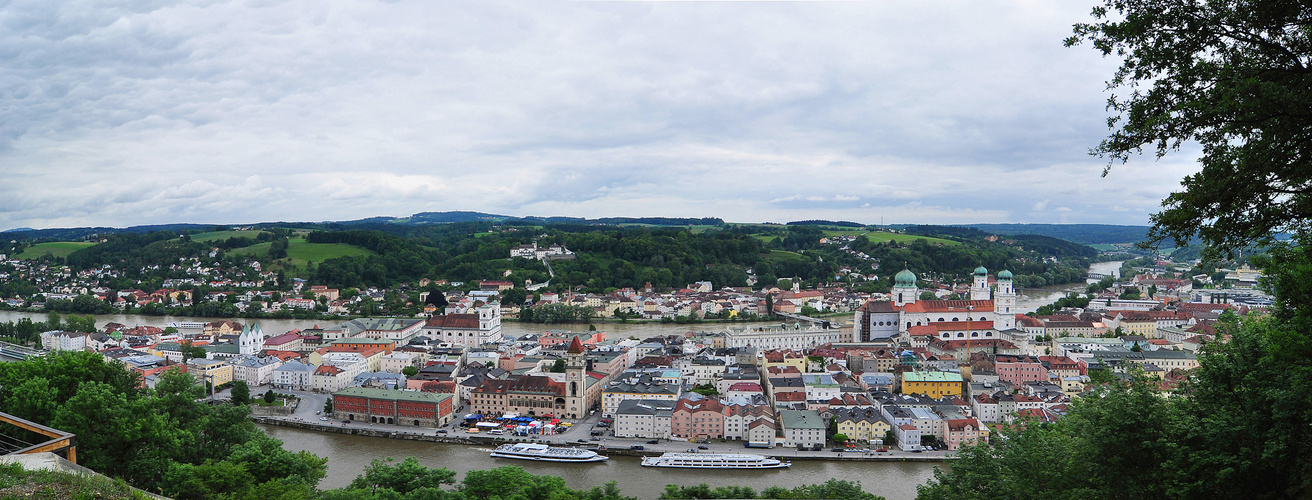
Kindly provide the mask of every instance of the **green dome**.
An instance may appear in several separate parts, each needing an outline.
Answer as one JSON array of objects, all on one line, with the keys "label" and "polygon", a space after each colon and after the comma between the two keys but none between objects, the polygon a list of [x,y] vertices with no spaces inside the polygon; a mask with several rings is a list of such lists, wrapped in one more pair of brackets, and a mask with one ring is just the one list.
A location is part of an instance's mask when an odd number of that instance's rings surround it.
[{"label": "green dome", "polygon": [[997,275],[997,280],[1013,280],[1013,274],[1008,270],[1002,270]]},{"label": "green dome", "polygon": [[986,268],[982,266],[980,266],[975,269],[973,273],[976,276],[987,276],[988,272]]},{"label": "green dome", "polygon": [[896,274],[894,278],[895,280],[895,284],[899,286],[914,286],[917,280],[915,274],[908,270],[904,269]]}]

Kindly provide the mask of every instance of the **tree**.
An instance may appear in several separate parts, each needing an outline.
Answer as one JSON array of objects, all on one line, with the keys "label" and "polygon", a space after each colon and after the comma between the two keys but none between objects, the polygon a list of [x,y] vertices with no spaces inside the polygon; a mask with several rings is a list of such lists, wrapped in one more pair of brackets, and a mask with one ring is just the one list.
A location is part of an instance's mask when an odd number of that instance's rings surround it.
[{"label": "tree", "polygon": [[411,366],[405,366],[400,372],[408,378],[412,378],[416,376],[419,372],[418,368]]},{"label": "tree", "polygon": [[832,440],[836,445],[841,445],[847,442],[850,438],[845,434],[841,433],[837,433],[832,436]]},{"label": "tree", "polygon": [[234,405],[243,406],[248,405],[251,401],[249,386],[246,381],[238,380],[233,382],[230,399]]},{"label": "tree", "polygon": [[333,399],[330,397],[326,399],[323,411],[324,414],[331,414],[333,411]]},{"label": "tree", "polygon": [[267,405],[273,403],[276,397],[274,392],[270,389],[265,392],[262,398]]},{"label": "tree", "polygon": [[454,484],[455,472],[442,468],[431,469],[422,465],[413,457],[409,457],[400,462],[393,464],[394,460],[389,457],[386,461],[374,459],[369,467],[365,469],[364,473],[351,483],[350,489],[368,489],[375,492],[381,489],[388,489],[404,495],[420,488],[439,488],[444,485]]},{"label": "tree", "polygon": [[549,372],[556,373],[566,373],[566,363],[564,359],[556,359],[551,368]]},{"label": "tree", "polygon": [[1202,144],[1201,171],[1185,178],[1180,191],[1171,194],[1151,220],[1150,240],[1172,239],[1180,246],[1197,234],[1210,249],[1231,252],[1255,241],[1270,241],[1276,232],[1307,233],[1312,215],[1312,141],[1307,140],[1312,121],[1312,80],[1307,77],[1312,59],[1312,9],[1307,4],[1284,1],[1203,2],[1191,0],[1106,0],[1092,11],[1095,22],[1076,24],[1066,46],[1087,42],[1104,55],[1122,57],[1121,65],[1107,83],[1109,89],[1126,89],[1127,93],[1109,97],[1111,135],[1090,152],[1123,163],[1148,146],[1159,158],[1189,141]]}]

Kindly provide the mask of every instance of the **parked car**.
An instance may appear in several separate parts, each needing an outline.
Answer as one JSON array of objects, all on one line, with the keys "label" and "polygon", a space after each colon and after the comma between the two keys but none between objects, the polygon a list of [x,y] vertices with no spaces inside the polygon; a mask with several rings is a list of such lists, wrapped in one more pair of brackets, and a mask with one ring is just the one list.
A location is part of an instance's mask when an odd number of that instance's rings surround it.
[{"label": "parked car", "polygon": [[441,429],[437,430],[438,435],[439,434],[447,434],[448,432],[448,431],[444,429]]},{"label": "parked car", "polygon": [[634,445],[630,447],[632,450],[636,450],[641,451],[646,449],[643,445]]},{"label": "parked car", "polygon": [[838,452],[840,453],[845,451],[845,449],[841,448],[834,448],[830,450],[833,452]]},{"label": "parked car", "polygon": [[320,417],[319,421],[328,421],[328,418],[326,417]]},{"label": "parked car", "polygon": [[881,453],[887,452],[889,450],[886,448],[879,448],[874,451]]},{"label": "parked car", "polygon": [[588,440],[586,439],[578,439],[577,442],[580,443],[588,443]]},{"label": "parked car", "polygon": [[647,444],[658,444],[658,440],[652,439],[654,440],[649,440],[648,439]]},{"label": "parked car", "polygon": [[348,420],[343,420],[342,422],[343,424],[347,424],[351,422]]},{"label": "parked car", "polygon": [[709,449],[707,446],[703,445],[699,446],[698,445],[697,449],[702,450],[707,450]]}]

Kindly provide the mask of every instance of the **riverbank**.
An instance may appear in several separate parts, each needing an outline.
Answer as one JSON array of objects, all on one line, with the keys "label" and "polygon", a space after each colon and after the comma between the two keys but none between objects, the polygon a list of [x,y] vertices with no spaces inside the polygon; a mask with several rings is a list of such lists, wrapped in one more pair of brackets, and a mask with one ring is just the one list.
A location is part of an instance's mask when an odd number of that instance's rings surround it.
[{"label": "riverbank", "polygon": [[[297,421],[265,416],[252,416],[251,420],[259,424],[287,427],[311,431],[377,438],[394,439],[461,445],[492,447],[517,442],[535,442],[542,441],[529,438],[497,438],[486,436],[433,435],[399,430],[367,429],[303,421]],[[753,449],[742,452],[796,460],[859,462],[931,462],[936,463],[948,461],[952,457],[936,455],[896,456],[890,453],[870,455],[854,452],[799,452],[790,448]],[[636,450],[624,447],[600,447],[591,443],[580,447],[591,449],[604,450],[606,455],[637,457],[660,456],[664,450]],[[575,446],[568,443],[549,443],[555,446]]]}]

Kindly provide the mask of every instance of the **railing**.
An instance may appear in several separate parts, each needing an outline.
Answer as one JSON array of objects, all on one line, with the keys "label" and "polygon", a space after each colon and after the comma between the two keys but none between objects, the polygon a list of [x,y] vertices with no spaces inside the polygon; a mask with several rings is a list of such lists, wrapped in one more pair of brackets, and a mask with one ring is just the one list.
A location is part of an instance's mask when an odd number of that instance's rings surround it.
[{"label": "railing", "polygon": [[[0,413],[0,421],[51,439],[37,444],[30,444],[11,437],[4,438],[6,444],[17,444],[8,454],[28,454],[50,452],[64,452],[66,460],[76,463],[76,456],[75,435],[4,413]],[[25,448],[20,445],[27,445]]]}]

